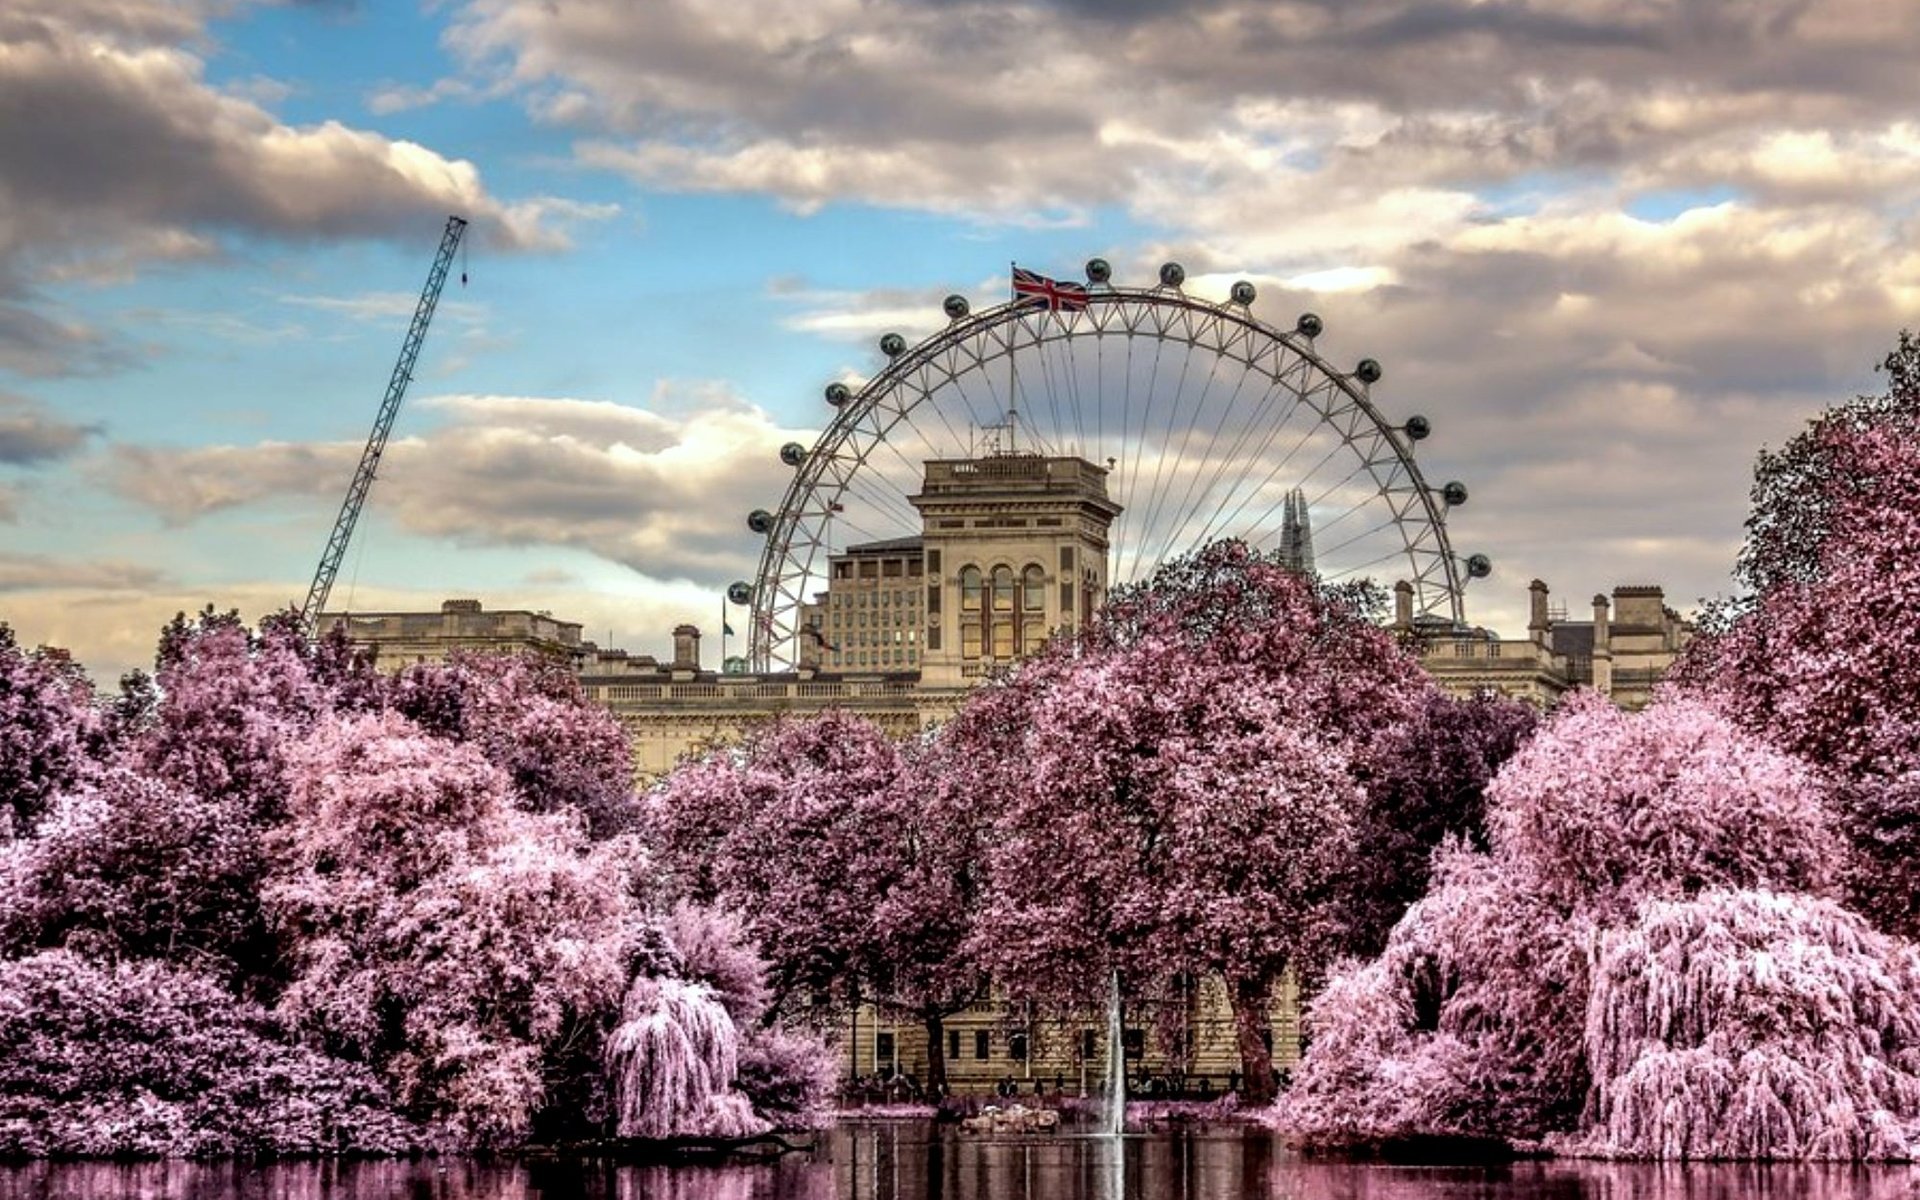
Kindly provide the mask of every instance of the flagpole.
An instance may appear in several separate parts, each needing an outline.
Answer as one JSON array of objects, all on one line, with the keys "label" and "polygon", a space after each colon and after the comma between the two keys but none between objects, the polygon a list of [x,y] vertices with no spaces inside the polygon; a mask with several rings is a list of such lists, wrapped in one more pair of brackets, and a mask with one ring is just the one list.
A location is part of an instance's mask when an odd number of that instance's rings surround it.
[{"label": "flagpole", "polygon": [[[1016,438],[1017,408],[1017,361],[1013,345],[1010,340],[1008,357],[1009,363],[1009,390],[1007,416],[1008,440],[1006,449],[1009,454],[1015,453],[1017,447]],[[1017,269],[1017,263],[1012,265]]]},{"label": "flagpole", "polygon": [[720,631],[720,651],[719,668],[721,673],[725,674],[728,625],[726,612],[727,604],[727,599],[724,592],[721,597],[721,603],[722,619]]}]

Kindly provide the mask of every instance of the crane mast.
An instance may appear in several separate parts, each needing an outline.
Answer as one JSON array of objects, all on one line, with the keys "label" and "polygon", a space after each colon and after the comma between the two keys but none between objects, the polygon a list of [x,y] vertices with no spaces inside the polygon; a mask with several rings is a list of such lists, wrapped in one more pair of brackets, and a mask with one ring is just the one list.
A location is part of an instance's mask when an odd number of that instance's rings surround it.
[{"label": "crane mast", "polygon": [[317,623],[330,593],[360,513],[377,472],[377,468],[393,424],[412,377],[413,370],[459,244],[469,222],[458,216],[450,216],[375,422],[320,561],[301,612],[302,625],[309,639],[317,633]]}]

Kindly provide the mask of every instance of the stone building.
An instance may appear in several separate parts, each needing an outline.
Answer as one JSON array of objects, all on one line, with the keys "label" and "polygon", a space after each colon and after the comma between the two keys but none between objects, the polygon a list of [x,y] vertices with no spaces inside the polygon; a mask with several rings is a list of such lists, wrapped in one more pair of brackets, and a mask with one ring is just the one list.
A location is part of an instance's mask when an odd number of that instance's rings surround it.
[{"label": "stone building", "polygon": [[322,612],[316,627],[323,634],[341,625],[354,645],[373,650],[378,663],[394,671],[413,663],[440,662],[456,651],[487,653],[530,652],[552,657],[580,668],[597,649],[581,639],[582,625],[556,619],[550,613],[521,610],[485,611],[478,599],[448,599],[437,612]]}]

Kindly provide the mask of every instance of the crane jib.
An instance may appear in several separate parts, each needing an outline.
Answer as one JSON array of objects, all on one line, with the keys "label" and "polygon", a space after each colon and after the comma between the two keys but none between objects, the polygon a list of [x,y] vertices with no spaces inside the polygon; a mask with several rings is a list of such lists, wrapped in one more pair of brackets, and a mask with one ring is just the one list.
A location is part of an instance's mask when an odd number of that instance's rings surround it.
[{"label": "crane jib", "polygon": [[304,631],[310,639],[317,634],[317,622],[326,603],[375,474],[388,437],[406,391],[454,257],[468,223],[460,216],[450,216],[369,438],[321,558],[300,615]]}]

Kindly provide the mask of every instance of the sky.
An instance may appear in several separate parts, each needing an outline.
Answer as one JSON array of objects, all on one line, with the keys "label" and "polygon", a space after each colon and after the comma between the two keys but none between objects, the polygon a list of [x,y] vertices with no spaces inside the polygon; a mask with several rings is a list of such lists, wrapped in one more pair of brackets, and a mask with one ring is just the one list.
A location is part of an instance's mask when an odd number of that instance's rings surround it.
[{"label": "sky", "polygon": [[1473,490],[1449,524],[1456,549],[1495,560],[1466,598],[1470,619],[1517,635],[1534,576],[1572,609],[1617,584],[1662,583],[1676,608],[1729,591],[1754,458],[1827,404],[1880,387],[1872,368],[1920,313],[1920,15],[1908,0],[974,0],[316,0],[11,0],[0,13],[0,615],[26,643],[66,646],[104,682],[150,661],[159,626],[209,602],[254,616],[303,598],[373,419],[447,214],[473,221],[332,601],[352,609],[431,608],[456,595],[581,621],[592,640],[658,654],[676,622],[715,625],[725,583],[752,575],[759,548],[743,514],[777,504],[790,475],[776,451],[823,428],[822,382],[872,375],[881,332],[933,333],[946,293],[997,302],[1009,260],[1067,278],[1098,254],[1121,281],[1150,285],[1162,261],[1185,265],[1189,292],[1222,299],[1235,278],[1257,283],[1256,314],[1286,329],[1303,309],[1324,316],[1329,359],[1385,363],[1377,403],[1434,421],[1422,465]]}]

